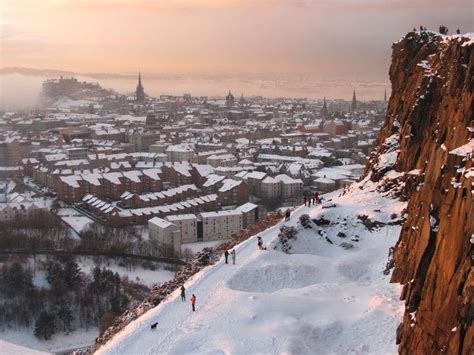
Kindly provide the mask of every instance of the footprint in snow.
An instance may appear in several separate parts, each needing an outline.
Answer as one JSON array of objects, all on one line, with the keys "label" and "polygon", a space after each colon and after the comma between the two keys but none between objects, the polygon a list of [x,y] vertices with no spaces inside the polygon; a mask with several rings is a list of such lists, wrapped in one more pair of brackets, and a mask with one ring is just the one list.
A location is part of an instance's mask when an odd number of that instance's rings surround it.
[{"label": "footprint in snow", "polygon": [[343,300],[347,303],[352,303],[356,301],[356,297],[354,296],[347,296],[349,297],[344,297]]}]

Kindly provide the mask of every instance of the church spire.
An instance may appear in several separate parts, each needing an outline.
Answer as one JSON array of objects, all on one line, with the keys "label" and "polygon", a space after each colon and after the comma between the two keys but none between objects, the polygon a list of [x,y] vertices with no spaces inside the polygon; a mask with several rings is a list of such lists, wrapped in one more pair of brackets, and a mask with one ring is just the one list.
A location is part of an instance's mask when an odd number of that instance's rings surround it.
[{"label": "church spire", "polygon": [[354,89],[353,93],[352,102],[352,110],[353,112],[357,110],[357,104],[356,93]]},{"label": "church spire", "polygon": [[240,106],[244,106],[245,104],[245,99],[243,93],[241,93],[241,98],[240,96],[239,102]]},{"label": "church spire", "polygon": [[323,106],[321,111],[321,115],[325,118],[329,117],[328,116],[328,110],[327,106],[326,97],[324,97],[323,102]]},{"label": "church spire", "polygon": [[139,70],[138,79],[138,84],[137,84],[135,96],[136,96],[136,101],[140,102],[144,101],[145,97],[145,94],[143,86],[141,80],[141,73]]}]

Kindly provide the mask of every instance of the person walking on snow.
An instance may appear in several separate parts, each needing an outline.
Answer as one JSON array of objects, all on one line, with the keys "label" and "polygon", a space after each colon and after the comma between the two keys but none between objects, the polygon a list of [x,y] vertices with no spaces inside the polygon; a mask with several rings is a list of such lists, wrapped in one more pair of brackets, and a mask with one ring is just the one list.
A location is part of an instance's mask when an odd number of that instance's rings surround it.
[{"label": "person walking on snow", "polygon": [[196,297],[195,294],[192,294],[191,301],[192,307],[192,311],[195,312]]},{"label": "person walking on snow", "polygon": [[308,197],[304,196],[304,204],[306,207],[307,203],[307,198]]},{"label": "person walking on snow", "polygon": [[319,193],[316,192],[315,195],[315,200],[317,205],[321,204],[321,201],[322,203],[320,196],[319,197]]},{"label": "person walking on snow", "polygon": [[234,249],[232,249],[231,253],[230,253],[232,257],[233,264],[235,265],[236,255],[236,253]]},{"label": "person walking on snow", "polygon": [[225,263],[228,264],[228,260],[229,252],[226,250],[224,254],[225,258]]},{"label": "person walking on snow", "polygon": [[285,214],[285,220],[288,221],[290,220],[291,213],[289,209],[288,208]]},{"label": "person walking on snow", "polygon": [[182,285],[180,291],[181,289],[181,298],[183,302],[186,300],[185,293],[185,289],[184,285]]}]

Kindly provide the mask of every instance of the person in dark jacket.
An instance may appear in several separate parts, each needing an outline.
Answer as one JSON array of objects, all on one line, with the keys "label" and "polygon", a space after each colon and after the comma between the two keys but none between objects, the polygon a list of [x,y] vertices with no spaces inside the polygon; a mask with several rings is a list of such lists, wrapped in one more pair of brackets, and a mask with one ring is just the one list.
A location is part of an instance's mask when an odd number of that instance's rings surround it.
[{"label": "person in dark jacket", "polygon": [[184,285],[182,285],[180,291],[181,289],[181,298],[183,302],[186,300],[185,293],[185,289]]},{"label": "person in dark jacket", "polygon": [[228,260],[229,252],[226,250],[224,254],[225,258],[225,263],[228,264]]},{"label": "person in dark jacket", "polygon": [[317,205],[321,204],[321,199],[318,192],[316,192],[315,195],[315,201]]}]

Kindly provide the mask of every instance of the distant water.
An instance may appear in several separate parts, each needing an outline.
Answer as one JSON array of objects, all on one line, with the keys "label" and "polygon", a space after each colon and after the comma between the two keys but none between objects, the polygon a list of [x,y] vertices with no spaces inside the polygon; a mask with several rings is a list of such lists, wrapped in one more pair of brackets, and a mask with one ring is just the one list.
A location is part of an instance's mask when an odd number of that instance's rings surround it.
[{"label": "distant water", "polygon": [[[142,80],[146,93],[152,96],[158,96],[162,94],[179,95],[186,93],[196,96],[225,96],[230,89],[234,95],[239,98],[242,93],[246,96],[283,97],[318,99],[325,97],[332,99],[340,99],[351,100],[354,88],[357,93],[357,98],[361,100],[382,100],[385,88],[389,93],[390,87],[389,82],[337,81],[308,79],[302,78],[264,79],[234,78],[220,78],[183,76],[171,78],[147,78],[146,74],[142,74]],[[18,74],[1,74],[0,79],[0,110],[29,109],[34,108],[37,104],[42,82],[48,78],[39,76],[29,76]],[[79,80],[97,82],[105,88],[110,88],[120,93],[129,93],[135,91],[136,79],[131,78],[109,79],[98,79],[78,76]]]}]

